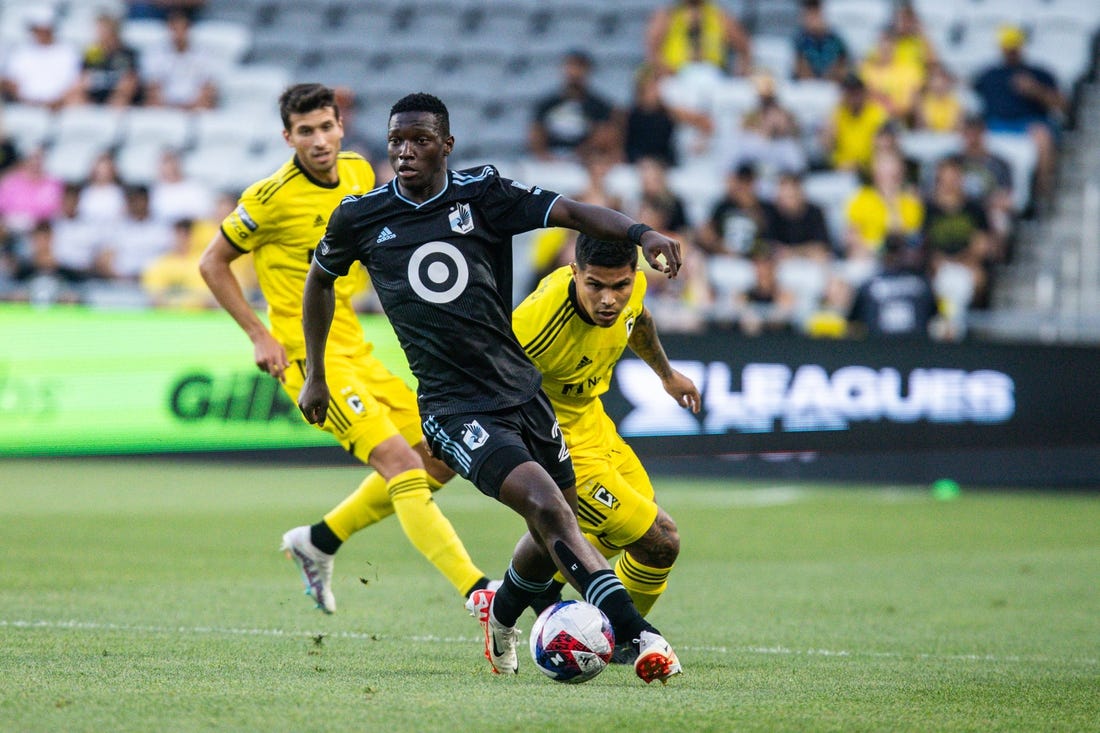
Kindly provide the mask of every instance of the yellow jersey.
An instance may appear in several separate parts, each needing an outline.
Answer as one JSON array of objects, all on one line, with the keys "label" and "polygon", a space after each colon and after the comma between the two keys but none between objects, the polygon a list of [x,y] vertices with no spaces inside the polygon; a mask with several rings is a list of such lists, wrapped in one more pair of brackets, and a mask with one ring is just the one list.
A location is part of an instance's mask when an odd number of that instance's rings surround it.
[{"label": "yellow jersey", "polygon": [[714,2],[704,2],[698,10],[699,15],[698,34],[697,38],[693,40],[692,9],[684,7],[679,7],[671,11],[668,31],[661,44],[661,58],[668,69],[676,71],[689,62],[696,61],[706,62],[720,68],[725,68],[728,51],[723,10]]},{"label": "yellow jersey", "polygon": [[919,231],[923,223],[924,209],[920,198],[911,192],[902,192],[892,207],[877,190],[869,186],[862,186],[847,204],[846,217],[849,223],[873,251],[878,251],[888,234],[895,231],[909,236]]},{"label": "yellow jersey", "polygon": [[834,166],[844,168],[869,168],[873,155],[874,136],[878,130],[890,118],[887,112],[881,105],[868,100],[856,114],[846,105],[838,105],[833,114],[836,137],[833,159]]},{"label": "yellow jersey", "polygon": [[[301,323],[302,295],[315,248],[324,234],[331,212],[346,196],[363,194],[374,188],[375,176],[370,164],[361,156],[352,152],[340,152],[337,159],[338,183],[326,184],[313,179],[293,157],[272,175],[249,186],[242,195],[236,209],[222,221],[221,232],[239,251],[252,253],[257,279],[268,305],[268,312],[273,336],[285,347],[289,360],[305,359],[304,337]],[[352,304],[352,297],[364,287],[367,278],[362,267],[354,267],[350,273],[355,276],[338,279],[335,284],[336,304],[326,354],[353,354],[364,348],[364,335]]]},{"label": "yellow jersey", "polygon": [[551,401],[567,444],[571,450],[582,445],[586,437],[596,437],[604,411],[599,396],[608,390],[614,367],[624,351],[636,320],[643,312],[647,282],[643,272],[637,272],[633,293],[616,323],[607,329],[590,322],[577,301],[571,268],[567,266],[557,269],[545,277],[536,289],[513,312],[513,329],[524,350],[543,376],[543,389]]}]

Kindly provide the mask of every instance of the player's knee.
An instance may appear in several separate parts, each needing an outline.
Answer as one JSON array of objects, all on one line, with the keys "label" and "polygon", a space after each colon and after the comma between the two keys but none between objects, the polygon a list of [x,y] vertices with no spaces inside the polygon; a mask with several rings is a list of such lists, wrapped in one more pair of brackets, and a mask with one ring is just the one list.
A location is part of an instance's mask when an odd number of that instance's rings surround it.
[{"label": "player's knee", "polygon": [[680,538],[675,521],[662,508],[650,528],[644,536],[637,549],[644,555],[643,562],[652,567],[671,567],[678,557],[680,550]]}]

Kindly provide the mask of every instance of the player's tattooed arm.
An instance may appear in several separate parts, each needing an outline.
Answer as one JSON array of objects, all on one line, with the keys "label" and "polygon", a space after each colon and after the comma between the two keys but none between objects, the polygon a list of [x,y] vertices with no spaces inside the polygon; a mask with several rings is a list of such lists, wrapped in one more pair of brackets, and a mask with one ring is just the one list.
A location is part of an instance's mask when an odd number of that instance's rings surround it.
[{"label": "player's tattooed arm", "polygon": [[659,339],[654,321],[648,309],[644,309],[635,320],[635,324],[628,341],[631,350],[649,366],[660,379],[663,387],[667,393],[675,399],[678,404],[697,414],[700,408],[701,397],[697,388],[691,380],[681,373],[673,369]]}]

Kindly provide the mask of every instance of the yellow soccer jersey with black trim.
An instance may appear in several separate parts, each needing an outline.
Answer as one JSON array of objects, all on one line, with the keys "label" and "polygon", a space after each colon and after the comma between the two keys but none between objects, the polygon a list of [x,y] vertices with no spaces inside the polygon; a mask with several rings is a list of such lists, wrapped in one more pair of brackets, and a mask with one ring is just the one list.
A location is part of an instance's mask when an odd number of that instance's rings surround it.
[{"label": "yellow soccer jersey with black trim", "polygon": [[543,375],[543,389],[551,401],[570,448],[596,432],[604,412],[599,397],[608,390],[614,367],[626,347],[636,319],[643,311],[647,283],[643,272],[637,272],[633,293],[617,321],[609,328],[599,327],[587,319],[576,299],[571,267],[565,266],[547,275],[538,286],[513,312],[513,330],[528,356]]},{"label": "yellow soccer jersey with black trim", "polygon": [[[310,267],[314,249],[324,234],[330,214],[345,196],[367,193],[375,186],[375,176],[370,164],[359,154],[341,151],[337,159],[338,183],[329,185],[315,180],[292,158],[272,175],[249,186],[242,195],[235,210],[222,221],[221,230],[230,243],[241,251],[252,253],[258,281],[267,302],[272,332],[292,360],[306,357],[301,322],[301,304],[306,276]],[[354,267],[351,273],[356,276],[337,279],[335,286],[336,304],[326,353],[349,354],[364,348],[364,335],[350,299],[365,286],[366,276],[362,267]]]}]

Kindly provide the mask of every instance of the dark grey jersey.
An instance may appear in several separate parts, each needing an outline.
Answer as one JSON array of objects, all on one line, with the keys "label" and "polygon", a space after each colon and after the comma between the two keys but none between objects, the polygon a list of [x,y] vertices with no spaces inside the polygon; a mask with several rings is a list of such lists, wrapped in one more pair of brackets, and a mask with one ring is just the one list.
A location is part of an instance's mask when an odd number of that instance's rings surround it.
[{"label": "dark grey jersey", "polygon": [[527,402],[540,389],[541,377],[516,340],[511,327],[512,235],[544,226],[558,194],[503,178],[493,166],[449,172],[443,191],[419,205],[401,196],[396,181],[361,196],[346,198],[331,215],[326,232],[314,255],[318,264],[333,275],[344,275],[355,260],[362,261],[418,381],[419,404],[422,414],[449,414],[507,408]]}]

